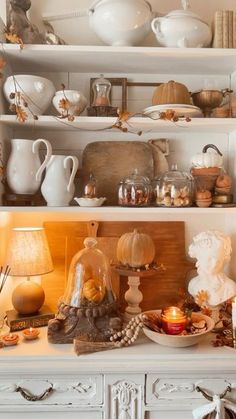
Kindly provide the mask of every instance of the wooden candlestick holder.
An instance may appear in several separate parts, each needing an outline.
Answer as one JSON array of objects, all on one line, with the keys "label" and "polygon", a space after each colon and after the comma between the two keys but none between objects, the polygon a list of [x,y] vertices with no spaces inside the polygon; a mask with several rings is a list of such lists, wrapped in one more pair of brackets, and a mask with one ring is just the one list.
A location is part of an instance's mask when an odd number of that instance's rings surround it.
[{"label": "wooden candlestick holder", "polygon": [[116,266],[113,268],[120,276],[124,276],[128,278],[128,282],[129,288],[125,294],[125,299],[127,303],[127,306],[125,310],[124,317],[124,321],[129,321],[133,317],[139,315],[142,311],[140,304],[143,299],[143,295],[139,288],[140,282],[141,277],[151,277],[157,274],[157,269],[151,268],[147,270],[143,270],[139,271],[120,266]]}]

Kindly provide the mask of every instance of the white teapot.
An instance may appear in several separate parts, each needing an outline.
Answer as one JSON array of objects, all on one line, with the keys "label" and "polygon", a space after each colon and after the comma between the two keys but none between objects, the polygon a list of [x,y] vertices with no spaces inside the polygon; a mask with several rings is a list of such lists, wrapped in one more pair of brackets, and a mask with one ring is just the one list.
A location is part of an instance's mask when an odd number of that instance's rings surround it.
[{"label": "white teapot", "polygon": [[212,38],[212,32],[208,24],[201,19],[198,15],[189,10],[189,0],[182,0],[183,10],[175,10],[171,12],[164,17],[157,17],[152,22],[152,29],[160,45],[167,47],[183,47],[181,48],[190,47],[190,48],[197,47],[206,47],[210,45]]}]

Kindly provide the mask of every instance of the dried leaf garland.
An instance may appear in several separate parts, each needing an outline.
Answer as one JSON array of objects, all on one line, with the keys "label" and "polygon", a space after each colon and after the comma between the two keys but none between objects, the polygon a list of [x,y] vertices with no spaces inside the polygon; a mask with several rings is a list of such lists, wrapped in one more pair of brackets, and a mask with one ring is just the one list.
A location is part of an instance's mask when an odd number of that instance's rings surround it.
[{"label": "dried leaf garland", "polygon": [[28,116],[26,112],[24,110],[20,105],[16,105],[15,109],[17,117],[17,118],[19,121],[19,122],[23,123],[27,120]]},{"label": "dried leaf garland", "polygon": [[0,58],[0,78],[2,78],[3,74],[2,75],[2,71],[6,65],[6,61],[1,55]]},{"label": "dried leaf garland", "polygon": [[59,108],[63,110],[62,111],[58,118],[61,119],[65,119],[66,117],[69,122],[73,122],[75,118],[74,116],[69,113],[70,107],[71,107],[71,103],[67,97],[66,98],[65,89],[65,85],[63,84],[61,84],[62,90],[63,90],[64,98],[60,99],[59,104]]},{"label": "dried leaf garland", "polygon": [[23,49],[24,48],[24,44],[22,40],[17,34],[9,32],[6,31],[5,34],[6,40],[11,43],[15,44],[19,44],[20,45],[20,49]]}]

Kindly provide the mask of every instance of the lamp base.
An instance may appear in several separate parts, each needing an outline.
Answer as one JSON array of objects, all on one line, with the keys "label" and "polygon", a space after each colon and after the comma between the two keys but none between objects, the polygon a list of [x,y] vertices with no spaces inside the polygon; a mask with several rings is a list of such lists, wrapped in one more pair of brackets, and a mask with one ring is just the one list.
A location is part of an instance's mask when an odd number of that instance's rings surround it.
[{"label": "lamp base", "polygon": [[36,327],[34,328],[40,327],[47,326],[50,319],[54,319],[55,315],[49,308],[49,307],[44,305],[40,310],[38,313],[31,315],[22,315],[17,312],[14,310],[10,310],[6,312],[7,319],[7,323],[10,328],[10,332],[12,332],[22,330],[31,327]]}]

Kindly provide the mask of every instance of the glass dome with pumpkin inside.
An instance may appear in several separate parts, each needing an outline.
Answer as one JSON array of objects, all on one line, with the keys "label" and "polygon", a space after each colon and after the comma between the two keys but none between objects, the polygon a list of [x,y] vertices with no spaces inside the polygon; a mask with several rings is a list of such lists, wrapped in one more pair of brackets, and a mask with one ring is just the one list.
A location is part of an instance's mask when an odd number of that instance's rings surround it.
[{"label": "glass dome with pumpkin inside", "polygon": [[85,248],[78,252],[73,258],[70,266],[67,285],[65,293],[62,299],[63,303],[72,307],[81,308],[98,306],[100,304],[109,304],[115,301],[115,297],[112,290],[111,283],[111,274],[109,262],[107,258],[97,247],[97,240],[94,238],[86,238],[84,243]]},{"label": "glass dome with pumpkin inside", "polygon": [[97,248],[97,241],[94,237],[89,237],[84,240],[84,249],[80,250],[73,258],[70,265],[67,284],[65,292],[59,303],[58,312],[54,319],[49,322],[48,329],[48,339],[50,343],[72,343],[74,339],[81,336],[88,341],[107,341],[115,330],[120,330],[121,326],[121,321],[119,313],[117,300],[111,286],[111,273],[109,261],[102,251]]}]

